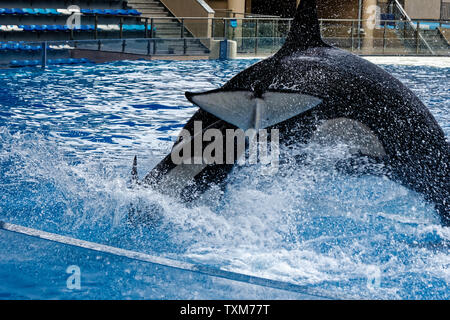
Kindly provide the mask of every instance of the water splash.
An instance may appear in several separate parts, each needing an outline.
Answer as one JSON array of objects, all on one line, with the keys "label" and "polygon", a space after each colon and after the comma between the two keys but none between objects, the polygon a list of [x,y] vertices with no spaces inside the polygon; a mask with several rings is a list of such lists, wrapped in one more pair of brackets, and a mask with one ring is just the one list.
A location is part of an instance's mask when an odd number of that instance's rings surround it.
[{"label": "water splash", "polygon": [[[192,65],[188,63],[138,62],[92,66],[87,69],[68,67],[46,73],[30,71],[0,75],[9,78],[7,94],[2,91],[0,122],[0,217],[8,221],[89,240],[219,267],[229,270],[311,286],[331,296],[365,298],[450,298],[448,284],[450,280],[449,229],[441,227],[434,209],[419,195],[382,176],[348,176],[336,169],[335,163],[348,156],[345,147],[328,149],[318,146],[309,146],[294,151],[275,177],[264,175],[258,167],[239,167],[233,172],[226,190],[217,199],[189,206],[151,190],[131,190],[127,188],[133,155],[139,154],[141,175],[157,163],[170,147],[170,138],[195,110],[186,104],[181,94],[184,90],[212,88],[219,85],[237,71],[251,63],[246,61],[223,65],[211,62],[196,63],[200,76],[191,75]],[[441,85],[433,84],[438,92],[436,96],[421,89],[425,75],[415,69],[417,77],[411,75],[411,67],[389,67],[432,105],[432,110],[448,135],[448,113],[439,105],[448,101]],[[157,206],[162,214],[155,225],[134,227],[128,223],[129,205],[138,201],[151,207]],[[305,162],[300,164],[293,161],[299,152],[307,154]],[[52,93],[47,96],[39,95],[41,90]],[[434,72],[429,67],[425,73]]]}]

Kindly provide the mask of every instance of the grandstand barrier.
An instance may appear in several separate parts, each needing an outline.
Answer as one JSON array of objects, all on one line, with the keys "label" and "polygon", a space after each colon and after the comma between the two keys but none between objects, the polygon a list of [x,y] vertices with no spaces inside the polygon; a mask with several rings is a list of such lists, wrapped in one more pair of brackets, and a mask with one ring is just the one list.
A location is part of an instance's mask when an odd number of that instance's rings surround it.
[{"label": "grandstand barrier", "polygon": [[[148,56],[159,57],[179,56],[190,57],[208,57],[212,51],[217,52],[217,41],[229,40],[236,44],[237,57],[262,57],[275,53],[283,44],[290,29],[291,19],[271,18],[215,18],[211,20],[211,37],[197,38],[186,36],[183,27],[185,20],[190,20],[190,25],[203,19],[192,17],[179,18],[181,28],[173,34],[164,34],[167,24],[174,18],[142,18],[128,15],[116,16],[110,12],[110,16],[119,18],[118,23],[112,24],[97,23],[81,25],[70,28],[66,25],[49,24],[43,25],[0,25],[0,65],[9,66],[12,60],[28,60],[32,66],[36,60],[40,60],[43,49],[42,43],[46,41],[45,49],[47,56],[46,61],[61,59],[82,58],[83,52],[89,52],[89,58],[94,61],[95,55],[105,51],[104,55],[118,54],[122,57]],[[387,55],[450,55],[449,46],[450,20],[426,20],[414,21],[406,27],[405,22],[385,17],[387,19],[378,21],[373,30],[372,48],[360,46],[366,36],[365,30],[357,27],[360,25],[359,20],[325,19],[320,20],[323,38],[327,43],[358,54]],[[22,40],[18,35],[25,34],[36,35],[38,40]],[[67,38],[59,40],[51,39],[57,35],[66,35]],[[99,15],[93,11],[92,15],[96,22]],[[428,41],[427,46],[423,45],[422,37]],[[73,57],[73,52],[77,52],[78,57]],[[433,47],[433,54],[429,50],[429,46]],[[10,13],[15,16],[21,13]],[[133,25],[130,21],[139,22]]]},{"label": "grandstand barrier", "polygon": [[[120,56],[120,60],[134,60],[138,58],[167,57],[201,57],[207,60],[210,53],[209,49],[200,42],[205,41],[210,41],[210,39],[186,38],[170,38],[166,39],[152,38],[133,38],[131,39],[108,39],[53,41],[47,41],[39,43],[35,42],[31,43],[27,42],[14,42],[10,41],[5,43],[0,42],[0,67],[27,67],[38,66],[42,67],[51,66],[57,64],[70,64],[92,62],[104,62],[117,60],[116,57]],[[69,60],[71,59],[85,59],[83,60]]]}]

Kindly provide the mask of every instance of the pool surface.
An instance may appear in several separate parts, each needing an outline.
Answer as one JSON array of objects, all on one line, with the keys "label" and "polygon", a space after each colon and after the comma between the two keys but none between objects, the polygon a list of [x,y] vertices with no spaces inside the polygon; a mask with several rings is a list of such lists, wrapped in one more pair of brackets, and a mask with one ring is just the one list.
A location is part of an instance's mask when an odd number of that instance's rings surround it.
[{"label": "pool surface", "polygon": [[[132,160],[135,154],[139,160],[139,175],[143,176],[169,152],[173,141],[184,124],[196,110],[184,97],[184,91],[203,91],[215,88],[258,60],[236,60],[232,61],[139,61],[77,66],[0,70],[0,220],[57,234],[209,267],[302,286],[322,297],[364,299],[450,299],[450,229],[441,226],[436,212],[420,195],[382,176],[348,176],[334,170],[330,163],[345,156],[345,147],[308,150],[309,165],[282,167],[283,174],[273,177],[264,175],[259,167],[240,167],[232,172],[227,188],[221,197],[189,207],[167,196],[151,191],[132,191],[128,189]],[[277,289],[156,265],[60,244],[0,230],[0,299],[302,299],[311,297],[298,292]],[[445,63],[381,64],[415,92],[429,108],[449,138],[450,134],[450,66]],[[157,205],[163,213],[153,225],[134,227],[127,222],[129,203]],[[80,266],[81,274],[81,289],[69,289],[66,284],[69,275],[65,270],[72,265]]]}]

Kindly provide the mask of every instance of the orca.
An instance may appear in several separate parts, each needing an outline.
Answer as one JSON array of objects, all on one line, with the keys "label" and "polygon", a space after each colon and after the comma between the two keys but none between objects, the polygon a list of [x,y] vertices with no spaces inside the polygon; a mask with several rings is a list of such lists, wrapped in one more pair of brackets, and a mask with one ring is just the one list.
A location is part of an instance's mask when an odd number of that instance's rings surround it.
[{"label": "orca", "polygon": [[[201,121],[204,130],[215,128],[225,135],[226,129],[278,128],[281,143],[294,144],[314,142],[333,143],[337,141],[352,142],[354,156],[363,156],[380,161],[389,169],[389,177],[409,188],[423,194],[428,201],[434,203],[444,225],[450,225],[449,146],[444,133],[430,112],[414,93],[398,80],[379,67],[351,53],[326,44],[321,37],[315,0],[301,0],[285,44],[276,54],[251,66],[234,77],[221,88],[203,93],[186,93],[187,99],[200,108],[183,128],[194,135],[195,122]],[[188,201],[206,192],[212,184],[224,184],[234,164],[185,164],[175,165],[169,154],[138,184],[156,188]],[[179,138],[173,148],[186,141]],[[135,181],[137,175],[134,161],[133,176]]]}]

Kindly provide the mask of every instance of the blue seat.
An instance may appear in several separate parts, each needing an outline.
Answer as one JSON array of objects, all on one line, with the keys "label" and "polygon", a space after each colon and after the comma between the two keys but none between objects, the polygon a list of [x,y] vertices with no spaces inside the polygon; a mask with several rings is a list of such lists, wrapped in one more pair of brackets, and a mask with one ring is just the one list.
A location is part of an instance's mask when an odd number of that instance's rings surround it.
[{"label": "blue seat", "polygon": [[60,13],[55,9],[49,8],[51,9],[46,9],[48,13],[48,14],[53,15],[61,15],[61,13]]},{"label": "blue seat", "polygon": [[393,14],[385,13],[381,13],[380,15],[381,25],[384,26],[384,25],[391,26],[395,26],[395,15]]},{"label": "blue seat", "polygon": [[58,31],[68,31],[69,29],[67,25],[58,25],[56,26]]},{"label": "blue seat", "polygon": [[3,14],[5,14],[5,9],[4,8],[0,8],[0,15]]},{"label": "blue seat", "polygon": [[114,15],[116,14],[115,10],[107,9],[105,9],[104,12],[104,14],[109,15]]},{"label": "blue seat", "polygon": [[50,31],[58,31],[58,29],[57,25],[47,25],[47,30]]},{"label": "blue seat", "polygon": [[101,15],[105,14],[105,11],[102,9],[95,9],[93,10],[92,10],[94,14]]},{"label": "blue seat", "polygon": [[5,8],[4,10],[4,14],[12,14],[13,12],[11,8]]},{"label": "blue seat", "polygon": [[128,14],[131,15],[137,16],[141,15],[141,13],[135,9],[130,9],[129,11],[128,9]]},{"label": "blue seat", "polygon": [[22,46],[22,50],[25,51],[35,51],[35,50],[34,46],[27,45],[23,45],[25,46]]},{"label": "blue seat", "polygon": [[93,12],[93,10],[89,9],[81,9],[80,12],[84,14],[92,14]]},{"label": "blue seat", "polygon": [[34,10],[36,11],[34,12],[36,12],[41,15],[47,15],[47,11],[45,9],[39,8]]},{"label": "blue seat", "polygon": [[26,8],[24,8],[22,9],[25,14],[35,15],[37,13],[33,10],[35,9]]},{"label": "blue seat", "polygon": [[23,25],[22,27],[24,31],[34,31],[34,29],[35,25]]},{"label": "blue seat", "polygon": [[21,48],[20,47],[19,43],[8,43],[6,49],[8,50],[12,50],[17,51]]},{"label": "blue seat", "polygon": [[118,9],[120,10],[116,10],[118,15],[127,15],[128,13],[128,11],[123,9]]},{"label": "blue seat", "polygon": [[11,66],[22,66],[21,62],[17,60],[11,60],[10,63]]},{"label": "blue seat", "polygon": [[13,14],[15,14],[22,15],[26,13],[20,8],[13,8],[11,9],[12,13]]},{"label": "blue seat", "polygon": [[235,19],[231,19],[230,22],[230,26],[233,28],[237,28],[238,24],[237,20]]}]

